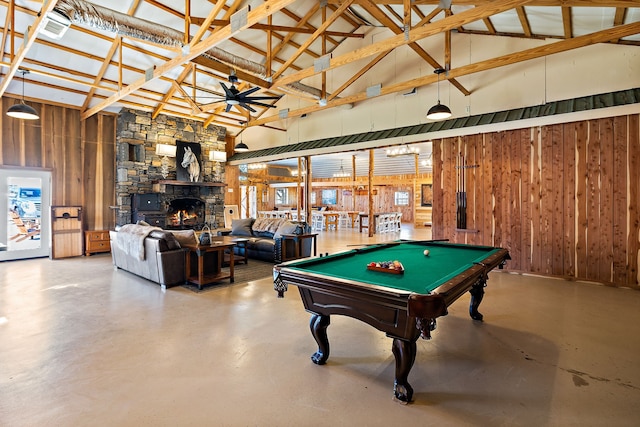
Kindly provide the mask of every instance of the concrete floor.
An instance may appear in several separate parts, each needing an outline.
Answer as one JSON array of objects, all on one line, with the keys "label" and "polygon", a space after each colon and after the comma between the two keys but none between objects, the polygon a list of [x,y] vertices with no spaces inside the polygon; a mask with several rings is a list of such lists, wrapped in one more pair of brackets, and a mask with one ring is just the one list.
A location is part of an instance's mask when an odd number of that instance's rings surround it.
[{"label": "concrete floor", "polygon": [[[326,366],[313,365],[309,357],[317,349],[308,327],[309,318],[294,287],[281,299],[276,298],[270,279],[229,286],[198,294],[178,286],[163,292],[158,285],[112,268],[109,254],[63,260],[38,259],[0,263],[0,426],[374,426],[403,425],[478,426],[640,426],[640,291],[497,272],[492,273],[481,309],[486,321],[480,324],[468,318],[466,295],[450,307],[450,314],[440,319],[432,341],[419,340],[417,359],[409,378],[415,390],[414,403],[404,406],[392,400],[394,365],[390,338],[357,320],[334,315],[330,328],[331,356]],[[351,244],[375,240],[353,231],[323,232],[318,241],[321,252],[334,252]],[[404,229],[402,235],[390,234],[381,238],[429,238],[429,230]]]}]

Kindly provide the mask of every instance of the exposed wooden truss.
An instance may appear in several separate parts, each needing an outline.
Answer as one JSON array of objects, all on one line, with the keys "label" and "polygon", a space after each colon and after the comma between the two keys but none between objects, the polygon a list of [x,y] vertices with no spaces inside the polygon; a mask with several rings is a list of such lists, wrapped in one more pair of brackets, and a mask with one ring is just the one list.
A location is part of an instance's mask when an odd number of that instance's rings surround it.
[{"label": "exposed wooden truss", "polygon": [[[368,73],[394,49],[406,45],[415,52],[416,58],[434,68],[445,68],[447,81],[465,96],[471,92],[456,79],[462,76],[596,43],[640,44],[627,38],[640,33],[640,23],[628,21],[630,7],[636,12],[640,3],[632,0],[498,0],[490,2],[475,0],[454,0],[455,8],[440,10],[438,0],[331,0],[324,2],[307,2],[300,0],[268,0],[252,11],[241,10],[242,1],[170,0],[129,0],[123,13],[135,19],[152,20],[157,14],[179,33],[182,47],[100,30],[81,23],[72,23],[73,31],[91,41],[89,50],[61,40],[54,41],[37,35],[45,16],[64,0],[46,2],[42,5],[24,6],[12,0],[0,0],[0,8],[4,8],[2,75],[0,94],[5,94],[14,75],[21,69],[30,71],[32,78],[27,83],[40,87],[42,93],[65,92],[79,99],[74,105],[81,109],[83,119],[113,106],[123,105],[150,110],[154,118],[161,113],[191,118],[225,126],[233,133],[247,125],[265,125],[280,119],[265,107],[255,106],[256,112],[225,108],[225,102],[214,104],[206,97],[225,95],[215,81],[226,81],[232,71],[239,79],[239,88],[260,87],[260,96],[281,95],[298,97],[310,105],[287,113],[290,118],[320,110],[363,101],[368,95],[361,93],[341,97],[352,84]],[[549,45],[463,66],[452,64],[452,32],[494,36],[557,40]],[[575,36],[574,7],[608,8],[614,17],[609,27],[595,29],[590,34]],[[326,68],[317,71],[314,62],[326,57],[345,41],[363,37],[369,24],[390,29],[390,37],[330,58]],[[560,18],[562,35],[537,32],[528,7],[550,7]],[[437,82],[436,74],[383,87],[379,97]],[[327,90],[326,72],[363,60],[357,71],[345,74],[335,90]],[[95,70],[89,71],[30,53],[34,45],[51,57],[68,57],[95,64]],[[444,54],[426,51],[418,41],[442,33],[444,37]],[[501,31],[494,22],[495,16],[509,11],[520,31]],[[321,82],[317,88],[286,89],[287,85],[303,83],[318,74]],[[231,59],[208,54],[212,48],[220,48],[230,55]],[[247,19],[239,28],[233,19],[243,13]],[[471,22],[482,22],[485,29],[467,28]],[[113,8],[112,2],[94,0],[98,6]],[[58,102],[43,95],[42,101]]]}]

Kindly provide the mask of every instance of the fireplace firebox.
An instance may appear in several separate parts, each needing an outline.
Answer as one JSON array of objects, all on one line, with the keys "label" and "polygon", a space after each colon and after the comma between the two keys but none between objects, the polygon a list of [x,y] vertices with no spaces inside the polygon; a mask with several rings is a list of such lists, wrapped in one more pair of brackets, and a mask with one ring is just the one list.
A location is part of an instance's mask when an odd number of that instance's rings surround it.
[{"label": "fireplace firebox", "polygon": [[178,198],[169,202],[166,214],[165,223],[165,228],[170,229],[194,229],[199,230],[205,225],[205,204],[202,200],[194,198]]}]

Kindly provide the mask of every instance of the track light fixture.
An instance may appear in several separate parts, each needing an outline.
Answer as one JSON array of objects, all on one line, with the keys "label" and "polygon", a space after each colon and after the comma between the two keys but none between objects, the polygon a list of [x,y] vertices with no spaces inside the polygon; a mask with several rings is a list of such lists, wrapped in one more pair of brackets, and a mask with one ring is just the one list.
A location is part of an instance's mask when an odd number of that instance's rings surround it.
[{"label": "track light fixture", "polygon": [[439,74],[446,72],[446,69],[438,68],[433,71],[438,75],[437,89],[438,91],[438,100],[437,104],[431,107],[428,112],[426,118],[433,120],[442,120],[448,118],[452,115],[451,110],[445,105],[441,104],[440,100],[439,87]]}]

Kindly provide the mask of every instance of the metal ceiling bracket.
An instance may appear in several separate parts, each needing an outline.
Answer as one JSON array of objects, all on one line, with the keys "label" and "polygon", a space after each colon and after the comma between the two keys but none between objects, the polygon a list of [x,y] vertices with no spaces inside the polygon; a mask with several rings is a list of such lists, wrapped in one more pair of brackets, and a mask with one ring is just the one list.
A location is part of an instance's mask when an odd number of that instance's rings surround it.
[{"label": "metal ceiling bracket", "polygon": [[332,57],[331,53],[324,55],[314,60],[314,72],[318,73],[330,68],[330,61]]},{"label": "metal ceiling bracket", "polygon": [[381,84],[378,84],[373,86],[367,87],[366,92],[366,94],[368,98],[380,96],[381,92]]},{"label": "metal ceiling bracket", "polygon": [[248,22],[248,14],[250,10],[250,6],[247,6],[241,9],[240,9],[235,13],[231,16],[230,21],[231,31],[234,32],[239,31],[246,27]]}]

